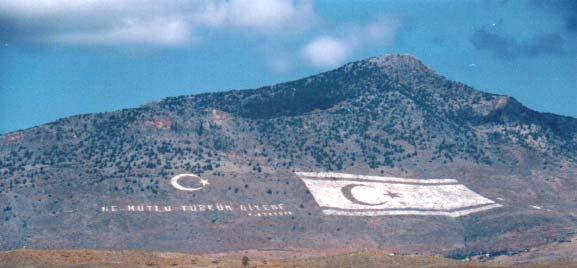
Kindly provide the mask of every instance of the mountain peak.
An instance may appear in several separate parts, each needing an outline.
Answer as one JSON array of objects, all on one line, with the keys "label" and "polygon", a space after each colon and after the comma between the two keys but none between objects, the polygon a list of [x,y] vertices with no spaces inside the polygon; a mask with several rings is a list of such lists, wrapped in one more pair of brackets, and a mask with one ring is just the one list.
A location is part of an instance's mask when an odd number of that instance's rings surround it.
[{"label": "mountain peak", "polygon": [[408,54],[384,54],[386,55],[371,57],[365,60],[366,61],[383,66],[386,65],[397,65],[395,66],[404,65],[423,65],[422,62],[412,55]]},{"label": "mountain peak", "polygon": [[374,66],[377,67],[399,71],[423,72],[430,73],[436,73],[429,68],[414,56],[407,54],[395,54],[397,55],[389,54],[381,56],[373,57],[365,60],[365,62]]},{"label": "mountain peak", "polygon": [[390,77],[396,77],[402,80],[412,80],[417,75],[425,76],[440,77],[436,72],[428,67],[414,56],[407,54],[385,54],[387,55],[378,56],[346,64],[343,68],[348,71],[359,68],[363,69],[367,68],[373,70],[381,70],[375,73],[378,74],[383,72]]}]

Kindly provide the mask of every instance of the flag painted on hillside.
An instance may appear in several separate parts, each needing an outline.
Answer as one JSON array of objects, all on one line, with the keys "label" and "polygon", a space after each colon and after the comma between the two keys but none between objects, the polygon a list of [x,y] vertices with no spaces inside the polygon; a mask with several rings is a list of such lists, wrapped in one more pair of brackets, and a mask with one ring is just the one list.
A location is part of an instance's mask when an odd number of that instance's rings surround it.
[{"label": "flag painted on hillside", "polygon": [[391,177],[371,176],[325,172],[295,172],[302,179],[312,194],[325,215],[362,216],[407,215],[438,215],[452,217],[458,217],[477,212],[483,211],[503,206],[474,192],[454,179],[412,179]]}]

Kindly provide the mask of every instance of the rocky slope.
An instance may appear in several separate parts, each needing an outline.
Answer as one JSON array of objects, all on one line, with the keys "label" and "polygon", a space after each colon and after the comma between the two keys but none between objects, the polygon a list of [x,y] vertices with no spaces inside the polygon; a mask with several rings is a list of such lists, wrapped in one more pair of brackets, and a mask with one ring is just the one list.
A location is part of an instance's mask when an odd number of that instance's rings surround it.
[{"label": "rocky slope", "polygon": [[[477,254],[510,254],[548,243],[565,241],[575,234],[577,223],[577,119],[532,111],[510,97],[481,92],[441,76],[413,57],[405,55],[389,55],[350,63],[331,71],[299,80],[267,87],[169,98],[137,108],[105,113],[74,116],[41,126],[0,136],[0,249],[11,249],[23,247],[53,248],[142,249],[181,251],[198,253],[253,249],[300,248],[372,248],[394,252],[433,252],[459,258]],[[475,192],[499,203],[502,207],[457,218],[437,216],[391,216],[367,217],[325,216],[306,187],[293,171],[333,171],[357,174],[426,179],[454,178]],[[193,172],[211,184],[207,187],[193,192],[176,191],[169,182],[173,175]],[[156,207],[186,205],[216,206],[204,211],[156,212]],[[245,208],[264,205],[269,208],[274,205],[276,214],[255,217]],[[114,211],[115,207],[128,209],[130,205],[152,206],[145,212]],[[216,204],[232,206],[218,211]]]}]

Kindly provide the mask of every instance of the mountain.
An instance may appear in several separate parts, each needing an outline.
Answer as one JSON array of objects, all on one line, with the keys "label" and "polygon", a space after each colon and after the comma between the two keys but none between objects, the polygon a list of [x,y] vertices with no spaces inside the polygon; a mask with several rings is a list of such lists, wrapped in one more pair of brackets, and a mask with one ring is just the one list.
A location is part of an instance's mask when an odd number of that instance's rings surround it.
[{"label": "mountain", "polygon": [[[295,81],[260,88],[174,97],[133,109],[69,117],[44,125],[0,136],[0,248],[4,250],[25,247],[43,249],[81,248],[166,250],[199,253],[257,249],[375,249],[392,252],[433,252],[457,258],[483,254],[496,255],[522,252],[541,245],[567,241],[575,234],[577,223],[577,119],[533,111],[510,97],[481,92],[461,83],[449,80],[409,55],[388,55],[349,63],[337,69]],[[327,215],[319,204],[319,197],[295,172],[331,172],[371,176],[419,179],[418,183],[426,184],[440,178],[454,179],[474,193],[498,203],[500,207],[456,217],[437,215],[398,215],[358,217]],[[181,184],[184,189],[174,189],[174,177],[179,174],[192,174]],[[448,201],[460,202],[468,198],[461,196]]]}]

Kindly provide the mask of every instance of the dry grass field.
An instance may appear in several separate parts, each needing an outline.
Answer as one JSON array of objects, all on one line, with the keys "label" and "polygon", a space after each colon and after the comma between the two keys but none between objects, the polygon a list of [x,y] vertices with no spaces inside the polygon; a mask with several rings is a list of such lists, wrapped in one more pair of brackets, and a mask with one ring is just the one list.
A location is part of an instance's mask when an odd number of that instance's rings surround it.
[{"label": "dry grass field", "polygon": [[[512,267],[503,263],[497,262],[481,262],[473,261],[465,262],[448,259],[438,256],[408,255],[392,255],[365,251],[317,257],[291,258],[283,258],[273,254],[267,259],[268,253],[256,252],[247,253],[250,257],[246,257],[243,264],[243,253],[208,255],[200,256],[178,253],[170,253],[131,251],[63,250],[18,250],[0,253],[0,268],[131,268],[148,268],[152,267],[161,268],[178,267],[182,268],[205,267],[361,267],[365,268],[380,267],[402,268],[421,267],[480,267]],[[577,267],[577,263],[572,262],[530,266],[523,265],[523,267]]]}]

